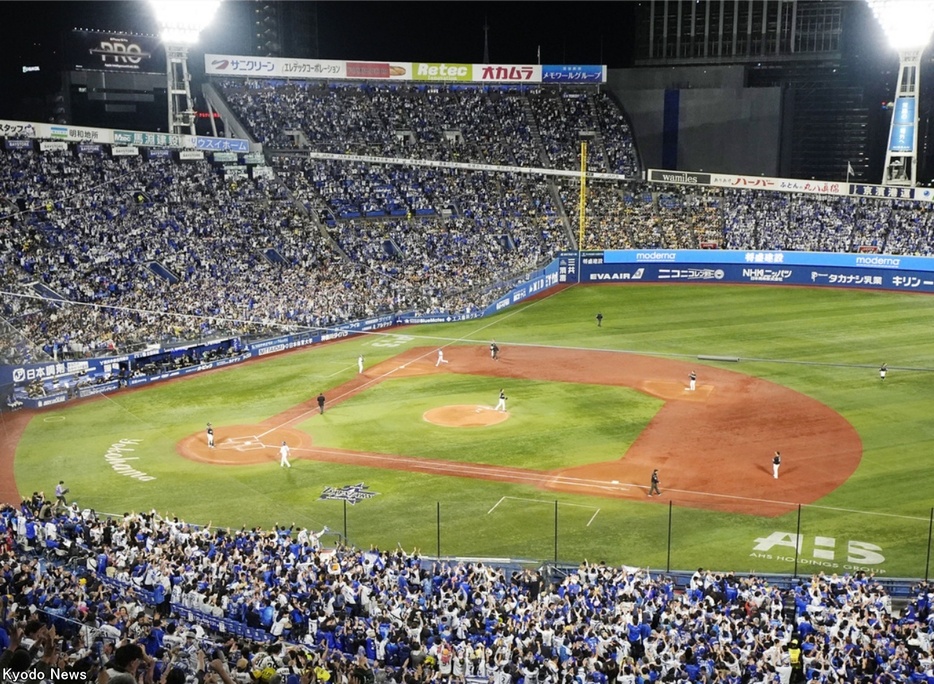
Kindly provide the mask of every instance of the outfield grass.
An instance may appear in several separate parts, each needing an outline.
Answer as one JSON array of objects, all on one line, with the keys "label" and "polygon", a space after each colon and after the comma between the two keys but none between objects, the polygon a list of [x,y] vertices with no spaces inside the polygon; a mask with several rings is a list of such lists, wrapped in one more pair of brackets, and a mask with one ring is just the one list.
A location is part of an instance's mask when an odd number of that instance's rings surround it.
[{"label": "outfield grass", "polygon": [[[798,529],[797,514],[771,519],[673,507],[669,550],[669,510],[665,505],[555,494],[524,486],[303,461],[287,472],[271,465],[220,467],[189,462],[175,454],[175,442],[212,422],[218,426],[257,422],[355,377],[358,353],[374,364],[412,346],[498,342],[506,358],[512,345],[531,344],[628,351],[691,358],[701,355],[739,356],[743,361],[723,367],[783,384],[827,404],[851,422],[863,439],[864,458],[852,479],[812,507],[802,509],[799,573],[818,566],[837,571],[866,566],[890,576],[923,576],[926,568],[934,444],[934,340],[926,332],[934,316],[934,299],[923,295],[749,286],[628,285],[571,288],[482,321],[415,327],[360,337],[196,377],[37,414],[17,451],[16,476],[20,491],[49,490],[64,476],[80,504],[111,512],[157,508],[194,520],[234,526],[293,522],[344,530],[345,506],[317,499],[323,488],[363,482],[379,496],[346,508],[347,535],[358,545],[417,546],[432,554],[440,547],[442,554],[525,557],[571,561],[587,558],[657,567],[792,571],[794,551],[788,546],[757,553],[755,540]],[[499,379],[446,374],[387,381],[305,424],[317,444],[545,469],[619,456],[658,407],[658,402],[626,388],[510,380],[512,420],[480,431],[447,429],[422,422],[421,413],[439,402],[493,404]],[[103,458],[109,446],[123,439],[134,439],[134,467],[157,479],[143,483],[117,474]],[[865,564],[867,544],[877,546],[883,562]],[[889,364],[889,378],[881,384],[876,370],[883,361]],[[603,328],[595,326],[596,311],[604,313]]]}]

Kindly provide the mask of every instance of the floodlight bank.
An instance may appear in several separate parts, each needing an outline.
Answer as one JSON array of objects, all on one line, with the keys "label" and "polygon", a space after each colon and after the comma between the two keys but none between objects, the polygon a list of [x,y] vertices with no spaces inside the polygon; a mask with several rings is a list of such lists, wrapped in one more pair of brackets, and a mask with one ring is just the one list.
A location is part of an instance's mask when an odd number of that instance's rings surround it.
[{"label": "floodlight bank", "polygon": [[914,49],[921,49],[927,46],[934,31],[934,2],[926,0],[866,0],[869,6],[882,27],[892,47],[897,50]]},{"label": "floodlight bank", "polygon": [[161,38],[164,44],[179,45],[190,45],[196,43],[200,32],[210,23],[221,4],[220,0],[150,0],[159,26]]}]

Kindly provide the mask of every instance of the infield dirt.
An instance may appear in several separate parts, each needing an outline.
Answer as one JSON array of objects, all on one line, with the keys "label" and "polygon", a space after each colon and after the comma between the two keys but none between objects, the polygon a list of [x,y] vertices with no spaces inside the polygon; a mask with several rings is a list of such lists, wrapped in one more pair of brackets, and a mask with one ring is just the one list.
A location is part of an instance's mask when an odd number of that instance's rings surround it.
[{"label": "infield dirt", "polygon": [[[629,449],[618,460],[550,471],[544,471],[319,447],[312,444],[311,436],[291,427],[318,414],[314,397],[256,425],[216,426],[216,449],[209,449],[202,434],[191,435],[178,443],[178,452],[186,458],[223,465],[275,462],[282,438],[292,447],[293,461],[297,458],[525,484],[544,489],[584,495],[646,500],[714,510],[766,516],[782,515],[800,504],[813,503],[846,481],[859,465],[863,446],[857,432],[844,418],[824,404],[788,388],[728,370],[660,358],[622,353],[524,346],[503,348],[500,361],[492,361],[485,346],[451,346],[444,351],[449,363],[435,367],[435,348],[410,350],[370,368],[347,383],[327,390],[328,410],[377,383],[395,378],[447,373],[484,375],[493,377],[626,386],[666,401]],[[655,467],[661,474],[661,496],[647,499],[649,477]],[[770,460],[777,449],[783,453],[781,478],[773,479]],[[699,371],[696,391],[687,389],[690,370]]]}]

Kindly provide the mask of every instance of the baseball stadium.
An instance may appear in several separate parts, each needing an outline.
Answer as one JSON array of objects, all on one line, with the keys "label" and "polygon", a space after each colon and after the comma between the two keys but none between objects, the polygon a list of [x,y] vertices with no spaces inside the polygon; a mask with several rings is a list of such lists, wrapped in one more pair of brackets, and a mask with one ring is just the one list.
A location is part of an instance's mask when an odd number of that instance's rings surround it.
[{"label": "baseball stadium", "polygon": [[[74,30],[100,65],[72,68],[72,86],[154,81],[167,96],[167,129],[0,119],[0,290],[0,649],[0,680],[270,684],[454,684],[934,682],[934,627],[929,580],[934,524],[934,336],[934,200],[925,145],[931,98],[920,90],[934,8],[919,2],[860,2],[861,11],[892,38],[898,60],[881,124],[868,119],[859,146],[885,139],[870,156],[848,158],[854,138],[826,133],[817,177],[787,135],[819,114],[790,103],[796,86],[755,87],[760,71],[741,64],[770,50],[789,59],[766,62],[793,75],[846,49],[810,39],[851,19],[856,2],[641,2],[647,70],[686,53],[677,78],[714,78],[690,62],[714,47],[724,84],[746,67],[745,86],[659,86],[661,76],[590,64],[513,64],[305,58],[270,52],[198,52],[177,33],[178,8],[158,18],[164,37]],[[265,22],[276,3],[240,3]],[[894,39],[907,22],[916,30],[901,44]],[[127,75],[158,52],[164,61]]]}]

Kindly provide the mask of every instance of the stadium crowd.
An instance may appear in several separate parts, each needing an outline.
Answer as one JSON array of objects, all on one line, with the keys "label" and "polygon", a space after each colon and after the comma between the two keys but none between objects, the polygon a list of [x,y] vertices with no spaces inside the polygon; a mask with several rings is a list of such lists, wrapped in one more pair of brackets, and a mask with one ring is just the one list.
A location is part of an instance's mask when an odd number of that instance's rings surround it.
[{"label": "stadium crowd", "polygon": [[[931,586],[919,585],[901,614],[893,613],[890,597],[873,576],[864,573],[802,577],[784,589],[761,577],[697,570],[685,585],[644,569],[590,562],[548,578],[533,570],[424,558],[417,552],[361,550],[345,545],[321,546],[329,531],[277,526],[271,530],[200,527],[155,512],[108,517],[35,494],[19,506],[0,509],[0,650],[0,667],[6,672],[56,668],[93,673],[108,666],[111,675],[138,670],[138,682],[154,682],[175,668],[180,681],[288,682],[399,683],[474,681],[501,684],[648,684],[652,682],[720,682],[735,684],[788,682],[793,673],[803,682],[934,682],[934,615],[930,612]],[[804,659],[794,666],[795,643],[800,644]]]},{"label": "stadium crowd", "polygon": [[[630,184],[591,182],[588,186],[585,249],[634,249],[657,248],[682,249],[717,248],[721,249],[844,252],[869,251],[891,254],[934,255],[934,215],[927,203],[867,198],[832,197],[761,191],[650,184]],[[560,195],[565,208],[577,202],[577,185],[566,181],[560,185]]]},{"label": "stadium crowd", "polygon": [[[577,182],[541,175],[406,165],[412,159],[577,170],[580,131],[594,132],[589,169],[638,177],[639,165],[628,124],[614,101],[601,90],[223,80],[216,85],[258,141],[277,151],[274,179],[229,176],[219,163],[159,157],[30,150],[0,150],[0,287],[19,296],[3,297],[0,348],[7,363],[60,354],[117,353],[149,344],[331,325],[388,311],[477,311],[493,300],[510,281],[576,244]],[[413,553],[322,546],[330,531],[291,527],[228,529],[194,525],[154,512],[108,517],[36,495],[0,514],[0,670],[105,672],[111,681],[207,681],[367,684],[486,681],[496,684],[643,684],[658,682],[773,684],[799,675],[809,682],[934,682],[932,589],[922,583],[900,614],[872,575],[818,575],[781,587],[765,578],[699,570],[683,587],[661,572],[586,562],[568,573],[551,575],[476,562],[433,560]],[[933,254],[934,216],[926,203],[662,185],[623,180],[590,184],[584,248],[712,248]],[[298,153],[309,150],[394,157],[398,164],[310,160]],[[792,662],[793,639],[805,653],[799,670]]]},{"label": "stadium crowd", "polygon": [[258,142],[275,149],[308,148],[320,152],[366,154],[390,157],[579,170],[580,132],[595,133],[588,169],[635,177],[639,176],[639,165],[630,128],[620,108],[607,92],[585,87],[547,87],[527,85],[407,84],[322,82],[227,78],[215,80],[215,85]]},{"label": "stadium crowd", "polygon": [[[5,201],[0,210],[0,285],[7,294],[0,305],[3,361],[9,363],[75,356],[116,354],[225,336],[249,338],[328,326],[390,312],[440,313],[481,311],[526,273],[547,263],[557,251],[576,248],[578,181],[553,175],[421,166],[404,160],[440,160],[575,169],[579,131],[593,129],[591,169],[635,175],[639,170],[630,130],[618,106],[606,93],[592,88],[288,82],[222,79],[216,85],[259,140],[271,145],[272,178],[235,175],[216,160],[178,160],[172,151],[115,158],[105,145],[92,152],[3,149],[0,153],[0,183]],[[598,180],[589,183],[583,248],[720,248],[749,250],[874,251],[895,254],[932,254],[933,216],[926,203],[876,199]],[[395,157],[398,163],[308,159],[297,147],[327,152],[363,152]]]},{"label": "stadium crowd", "polygon": [[[26,152],[0,153],[0,175],[13,204],[0,222],[0,285],[22,296],[4,298],[5,355],[10,363],[37,358],[39,345],[50,355],[122,353],[155,343],[164,345],[221,334],[246,335],[298,327],[322,327],[392,311],[430,312],[481,307],[490,299],[489,287],[541,265],[553,251],[566,245],[566,231],[545,210],[551,200],[528,179],[484,183],[465,178],[432,192],[438,202],[451,203],[450,195],[460,189],[458,215],[432,208],[411,189],[401,196],[405,237],[395,254],[384,254],[385,268],[360,257],[361,250],[378,250],[382,244],[363,245],[348,239],[353,258],[289,196],[305,189],[289,180],[305,175],[283,171],[285,182],[245,179],[230,180],[207,162]],[[447,182],[412,172],[419,184]],[[375,191],[368,177],[360,201],[367,208],[366,193]],[[57,299],[86,304],[62,306]],[[371,221],[366,230],[381,229]]]},{"label": "stadium crowd", "polygon": [[[0,154],[0,180],[11,201],[0,223],[0,283],[21,296],[3,299],[6,362],[37,358],[40,346],[50,355],[113,353],[222,334],[246,336],[299,327],[322,327],[392,311],[479,311],[515,279],[546,262],[558,251],[574,246],[571,235],[577,191],[574,183],[525,174],[310,160],[287,155],[276,160],[277,179],[230,179],[208,162],[9,151]],[[589,186],[584,248],[702,248],[847,251],[867,250],[899,254],[931,254],[932,214],[923,203],[639,184],[597,182]],[[63,306],[54,300],[61,298],[85,304]]]}]

